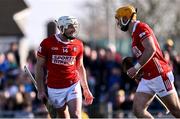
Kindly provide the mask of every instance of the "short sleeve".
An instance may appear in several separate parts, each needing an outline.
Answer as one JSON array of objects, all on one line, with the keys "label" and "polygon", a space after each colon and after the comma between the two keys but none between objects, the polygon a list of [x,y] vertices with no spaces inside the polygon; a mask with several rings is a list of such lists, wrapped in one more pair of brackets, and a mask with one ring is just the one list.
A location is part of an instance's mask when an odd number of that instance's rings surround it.
[{"label": "short sleeve", "polygon": [[82,41],[80,44],[80,49],[79,56],[80,58],[83,57],[83,51],[84,49]]},{"label": "short sleeve", "polygon": [[80,61],[83,57],[83,52],[84,48],[83,47],[83,43],[81,41],[79,44],[79,50],[76,60],[77,65],[79,66],[81,61]]},{"label": "short sleeve", "polygon": [[37,50],[37,55],[41,57],[44,57],[45,58],[47,54],[47,48],[45,47],[47,47],[45,43],[45,40],[43,40],[39,46]]},{"label": "short sleeve", "polygon": [[137,34],[141,42],[145,39],[149,37],[150,35],[151,37],[152,32],[151,34],[152,30],[151,31],[148,25],[140,25],[139,28],[139,33]]}]

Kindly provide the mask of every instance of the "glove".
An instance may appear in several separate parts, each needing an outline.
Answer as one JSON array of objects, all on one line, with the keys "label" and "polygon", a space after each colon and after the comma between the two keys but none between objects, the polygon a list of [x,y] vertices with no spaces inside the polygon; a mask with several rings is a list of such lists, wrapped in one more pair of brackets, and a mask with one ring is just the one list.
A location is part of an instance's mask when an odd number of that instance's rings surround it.
[{"label": "glove", "polygon": [[127,73],[127,70],[135,65],[133,65],[134,60],[133,57],[125,57],[122,62],[122,66],[124,74],[125,73]]},{"label": "glove", "polygon": [[[122,68],[124,73],[126,74],[128,69],[129,69],[134,66],[135,63],[136,65],[136,61],[137,62],[135,58],[131,57],[125,57],[122,62]],[[141,79],[143,75],[143,74],[142,70],[140,70],[137,75],[133,78],[136,82],[139,82]]]}]

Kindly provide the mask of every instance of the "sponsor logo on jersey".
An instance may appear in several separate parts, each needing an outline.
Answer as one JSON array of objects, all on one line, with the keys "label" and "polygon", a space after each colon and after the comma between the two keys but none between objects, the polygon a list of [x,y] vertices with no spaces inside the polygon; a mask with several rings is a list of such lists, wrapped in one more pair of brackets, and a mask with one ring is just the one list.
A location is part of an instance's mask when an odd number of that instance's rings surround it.
[{"label": "sponsor logo on jersey", "polygon": [[52,55],[52,63],[54,64],[58,64],[67,66],[74,65],[76,60],[75,57],[76,56],[72,56],[60,55]]},{"label": "sponsor logo on jersey", "polygon": [[58,50],[58,47],[51,47],[51,50]]}]

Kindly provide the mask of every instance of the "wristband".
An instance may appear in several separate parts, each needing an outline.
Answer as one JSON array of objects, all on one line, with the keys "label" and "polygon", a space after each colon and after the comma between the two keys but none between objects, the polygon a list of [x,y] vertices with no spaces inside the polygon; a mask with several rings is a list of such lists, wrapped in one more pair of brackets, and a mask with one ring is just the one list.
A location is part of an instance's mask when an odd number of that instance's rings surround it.
[{"label": "wristband", "polygon": [[134,66],[135,69],[138,70],[141,68],[141,64],[137,62]]}]

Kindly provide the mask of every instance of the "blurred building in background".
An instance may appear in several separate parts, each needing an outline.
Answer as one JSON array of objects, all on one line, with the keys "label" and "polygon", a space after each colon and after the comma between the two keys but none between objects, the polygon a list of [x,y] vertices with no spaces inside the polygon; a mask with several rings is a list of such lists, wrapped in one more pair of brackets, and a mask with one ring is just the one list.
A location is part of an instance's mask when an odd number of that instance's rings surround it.
[{"label": "blurred building in background", "polygon": [[[23,25],[19,26],[17,23],[16,19],[19,16],[23,16],[23,11],[28,8],[28,7],[24,1],[22,0],[1,0],[0,3],[0,17],[1,15],[0,22],[0,51],[5,51],[9,49],[9,44],[13,42],[19,43],[21,39],[24,35],[23,30],[20,28],[24,27]],[[24,18],[22,17],[21,17],[22,19]],[[18,13],[18,16],[17,15]]]}]

